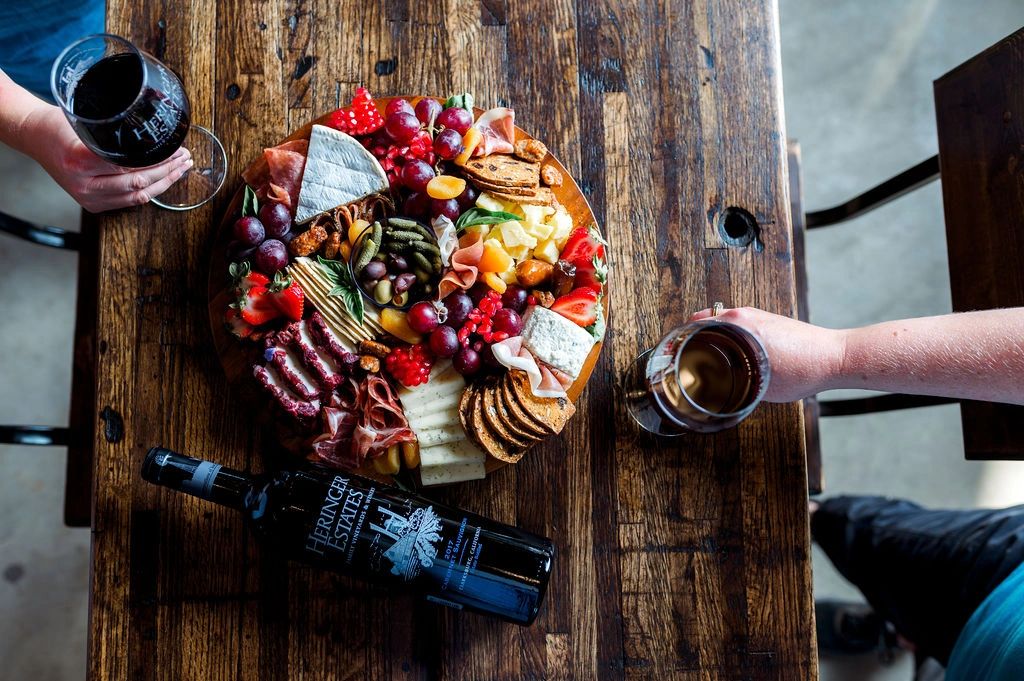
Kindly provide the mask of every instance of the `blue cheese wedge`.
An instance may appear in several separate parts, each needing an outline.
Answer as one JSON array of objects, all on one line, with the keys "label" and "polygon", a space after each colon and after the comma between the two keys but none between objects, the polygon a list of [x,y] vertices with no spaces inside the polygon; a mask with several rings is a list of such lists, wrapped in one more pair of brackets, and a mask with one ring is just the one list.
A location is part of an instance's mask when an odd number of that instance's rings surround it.
[{"label": "blue cheese wedge", "polygon": [[579,374],[595,342],[595,338],[587,331],[561,315],[538,305],[530,308],[525,315],[522,334],[523,344],[536,358],[564,372],[575,379]]},{"label": "blue cheese wedge", "polygon": [[371,194],[387,190],[389,185],[384,171],[374,156],[354,138],[340,131],[320,125],[313,125],[307,157],[299,194],[294,222],[302,224],[322,213],[343,204],[347,204]]}]

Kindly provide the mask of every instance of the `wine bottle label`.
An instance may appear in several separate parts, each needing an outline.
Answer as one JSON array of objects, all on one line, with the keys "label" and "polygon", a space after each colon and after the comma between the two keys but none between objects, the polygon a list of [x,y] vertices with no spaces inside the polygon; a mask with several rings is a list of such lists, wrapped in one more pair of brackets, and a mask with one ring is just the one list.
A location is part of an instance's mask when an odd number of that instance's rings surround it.
[{"label": "wine bottle label", "polygon": [[203,461],[197,465],[192,473],[191,477],[182,481],[180,489],[183,491],[193,495],[205,498],[209,497],[215,480],[222,466],[208,461]]}]

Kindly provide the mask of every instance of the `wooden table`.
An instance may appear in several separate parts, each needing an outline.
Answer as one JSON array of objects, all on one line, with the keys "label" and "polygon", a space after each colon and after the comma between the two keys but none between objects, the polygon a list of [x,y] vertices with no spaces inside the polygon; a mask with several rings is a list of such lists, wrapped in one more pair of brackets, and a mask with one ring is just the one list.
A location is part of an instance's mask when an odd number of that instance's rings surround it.
[{"label": "wooden table", "polygon": [[[512,679],[575,678],[816,679],[802,419],[798,405],[764,405],[737,430],[661,443],[638,435],[622,408],[618,378],[639,351],[712,300],[795,313],[776,2],[752,0],[741,11],[730,2],[412,1],[109,1],[107,30],[129,37],[180,71],[192,98],[194,122],[212,124],[232,160],[229,184],[213,204],[183,215],[150,207],[103,217],[100,228],[97,406],[107,419],[97,434],[89,655],[90,679]],[[244,469],[262,470],[260,425],[240,410],[211,349],[205,302],[207,254],[214,226],[247,162],[290,130],[346,100],[359,82],[378,94],[474,92],[479,103],[512,105],[527,128],[545,141],[582,184],[611,241],[613,313],[609,341],[575,418],[562,437],[487,479],[430,495],[552,537],[559,551],[545,606],[534,627],[523,628],[451,612],[342,578],[283,564],[259,550],[236,514],[141,482],[138,469],[146,448],[157,443]],[[725,210],[732,205],[750,211],[761,230],[757,246],[729,247],[718,231]]]}]

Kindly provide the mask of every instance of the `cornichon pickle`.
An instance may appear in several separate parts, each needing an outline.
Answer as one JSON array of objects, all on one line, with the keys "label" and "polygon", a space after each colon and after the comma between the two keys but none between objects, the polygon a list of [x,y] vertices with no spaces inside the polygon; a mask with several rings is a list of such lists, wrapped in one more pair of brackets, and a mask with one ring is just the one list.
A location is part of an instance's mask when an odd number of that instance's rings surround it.
[{"label": "cornichon pickle", "polygon": [[397,227],[410,228],[414,228],[419,226],[415,221],[396,217],[388,219],[389,224]]},{"label": "cornichon pickle", "polygon": [[418,242],[424,239],[423,235],[418,232],[397,230],[395,230],[389,233],[389,238],[396,241],[413,242]]},{"label": "cornichon pickle", "polygon": [[411,256],[414,266],[426,272],[433,272],[435,271],[430,262],[422,253],[414,250],[411,254]]},{"label": "cornichon pickle", "polygon": [[360,273],[363,269],[378,252],[379,249],[376,242],[372,239],[367,238],[363,242],[363,246],[358,258],[355,263],[354,269],[357,274]]},{"label": "cornichon pickle", "polygon": [[413,273],[419,283],[426,283],[430,280],[431,276],[430,272],[420,267],[413,268]]},{"label": "cornichon pickle", "polygon": [[382,227],[379,221],[374,221],[372,230],[373,229],[371,237],[375,244],[382,244]]},{"label": "cornichon pickle", "polygon": [[425,253],[429,253],[440,257],[440,249],[435,245],[425,241],[416,241],[411,244],[414,249]]}]

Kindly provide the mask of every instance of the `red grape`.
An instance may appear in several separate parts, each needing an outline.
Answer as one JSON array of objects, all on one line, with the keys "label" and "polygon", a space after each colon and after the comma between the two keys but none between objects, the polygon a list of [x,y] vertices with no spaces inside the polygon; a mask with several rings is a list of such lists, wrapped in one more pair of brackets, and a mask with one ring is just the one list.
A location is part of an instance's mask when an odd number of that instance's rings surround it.
[{"label": "red grape", "polygon": [[436,117],[441,112],[442,108],[440,103],[434,99],[425,97],[418,102],[415,107],[415,115],[424,125],[428,125],[431,121],[431,119]]},{"label": "red grape", "polygon": [[421,217],[425,216],[430,207],[430,203],[431,199],[426,192],[412,192],[405,201],[403,207],[403,214],[412,217]]},{"label": "red grape", "polygon": [[455,329],[459,328],[464,324],[473,308],[474,304],[469,295],[462,291],[455,291],[448,295],[443,301],[448,313],[445,324]]},{"label": "red grape", "polygon": [[517,336],[522,332],[523,324],[520,315],[513,310],[504,308],[497,311],[492,318],[492,329],[496,332],[506,332],[510,337]]},{"label": "red grape", "polygon": [[385,130],[392,139],[399,143],[406,143],[411,141],[420,130],[420,125],[418,120],[413,113],[397,112],[388,117],[385,122]]},{"label": "red grape", "polygon": [[425,300],[412,305],[407,314],[407,321],[410,327],[417,333],[429,333],[435,330],[439,324],[437,312],[433,305]]},{"label": "red grape", "polygon": [[433,142],[433,150],[441,159],[448,160],[454,159],[464,148],[462,140],[462,135],[453,129],[445,129],[438,133]]},{"label": "red grape", "polygon": [[478,197],[479,193],[471,184],[467,183],[466,187],[460,195],[456,197],[456,200],[459,204],[461,210],[465,211],[474,206]]},{"label": "red grape", "polygon": [[468,295],[474,305],[478,305],[483,298],[492,290],[489,286],[481,281],[479,281],[471,287],[468,292]]},{"label": "red grape", "polygon": [[521,315],[524,311],[527,305],[528,292],[523,287],[513,284],[507,286],[506,290],[502,295],[502,300],[503,306],[507,309],[512,310]]},{"label": "red grape", "polygon": [[457,107],[450,107],[439,114],[436,120],[437,124],[456,131],[463,136],[473,124],[473,116],[468,110]]},{"label": "red grape", "polygon": [[249,216],[245,216],[237,219],[233,226],[233,235],[236,240],[248,246],[256,246],[263,242],[265,235],[264,225],[257,218]]},{"label": "red grape", "polygon": [[500,367],[501,365],[493,354],[492,345],[484,344],[478,353],[484,366],[494,369]]},{"label": "red grape", "polygon": [[405,186],[417,192],[424,192],[430,180],[435,177],[435,173],[432,167],[424,161],[417,159],[410,159],[402,166],[401,175],[402,181]]},{"label": "red grape", "polygon": [[232,262],[239,262],[252,259],[257,247],[252,247],[237,241],[233,241],[229,243],[227,251],[227,258]]},{"label": "red grape", "polygon": [[292,219],[289,209],[280,202],[273,201],[265,203],[260,209],[259,212],[260,219],[265,227],[267,236],[271,238],[279,238],[291,229]]},{"label": "red grape", "polygon": [[267,275],[272,275],[287,266],[288,262],[288,255],[286,247],[281,241],[274,239],[267,239],[257,248],[255,256],[255,266],[261,272]]},{"label": "red grape", "polygon": [[436,357],[449,358],[454,356],[460,348],[457,333],[451,326],[438,326],[431,334],[429,338],[429,347]]},{"label": "red grape", "polygon": [[460,211],[458,202],[454,199],[431,199],[430,210],[431,217],[435,218],[440,215],[444,215],[454,222],[459,218]]},{"label": "red grape", "polygon": [[456,371],[465,376],[474,374],[480,369],[481,361],[479,354],[475,351],[469,348],[463,348],[457,352],[453,358],[453,365]]},{"label": "red grape", "polygon": [[388,103],[385,109],[385,117],[389,117],[394,114],[399,112],[411,114],[416,113],[409,101],[401,98],[395,98]]}]

